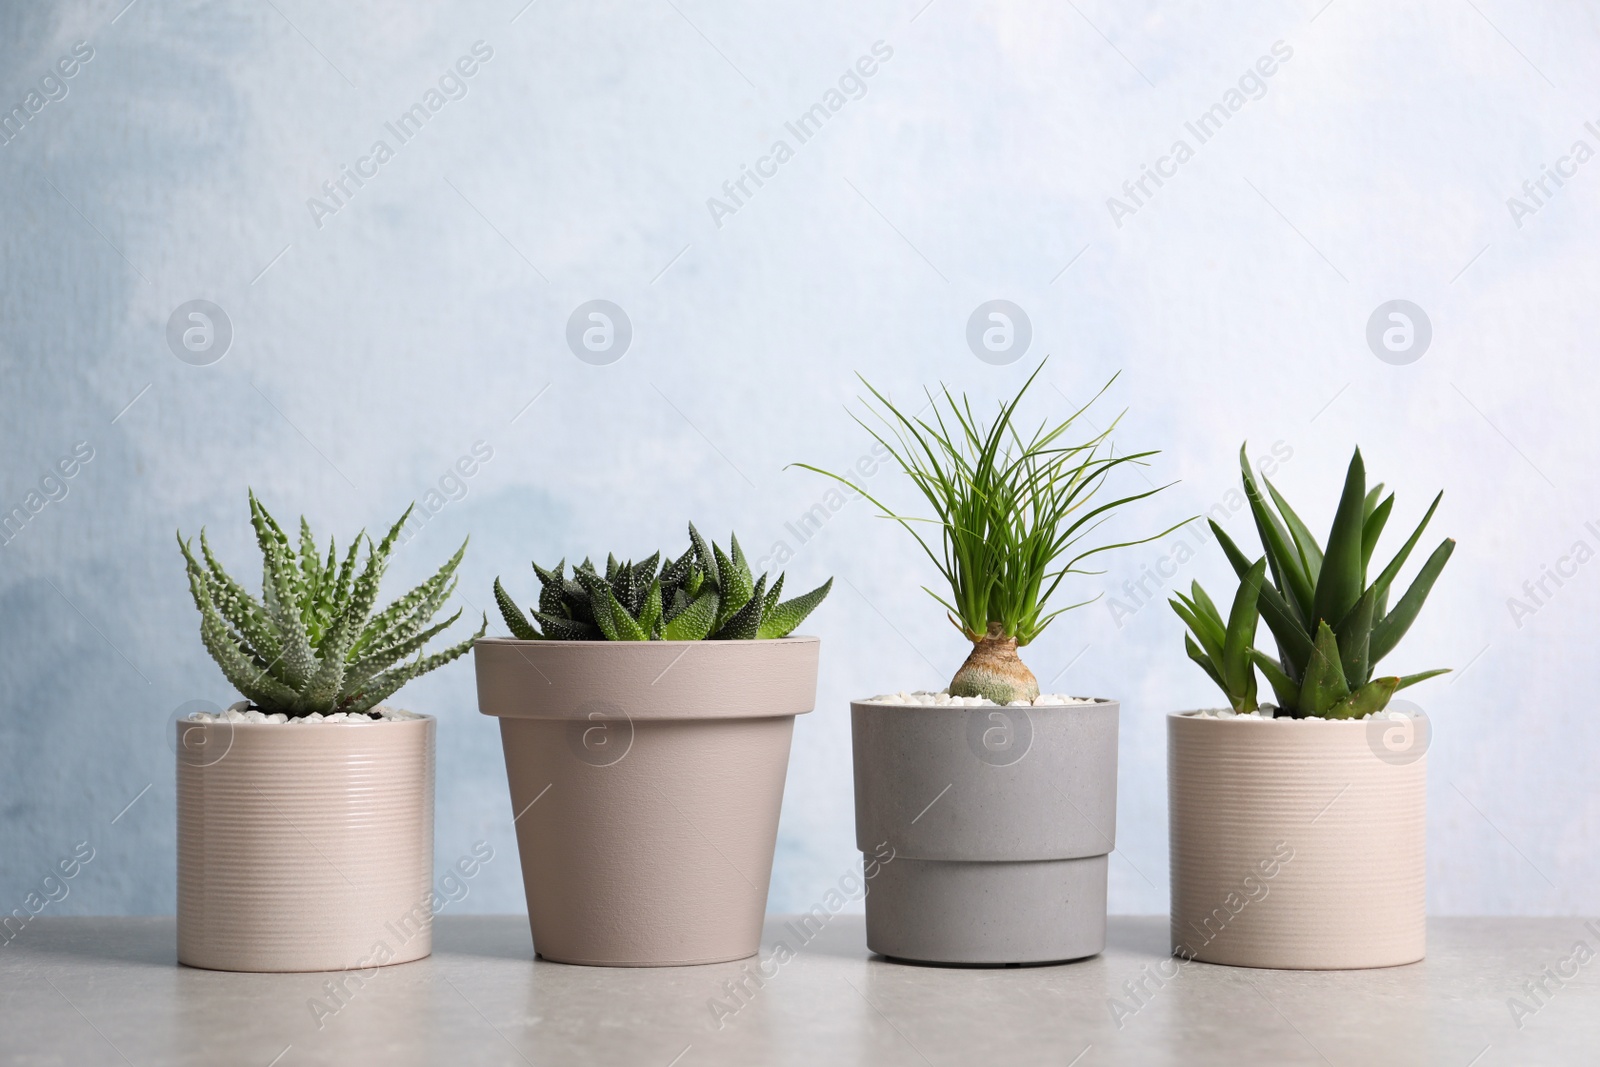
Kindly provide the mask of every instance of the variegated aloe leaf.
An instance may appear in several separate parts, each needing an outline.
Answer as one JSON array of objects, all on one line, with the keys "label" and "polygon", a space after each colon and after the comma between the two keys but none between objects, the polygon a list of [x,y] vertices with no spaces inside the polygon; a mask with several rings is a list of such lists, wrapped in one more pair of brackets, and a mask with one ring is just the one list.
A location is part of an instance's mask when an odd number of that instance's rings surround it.
[{"label": "variegated aloe leaf", "polygon": [[[307,521],[301,518],[297,547],[251,492],[251,520],[263,558],[263,593],[259,602],[230,577],[215,558],[202,530],[202,564],[179,535],[191,588],[202,617],[202,640],[226,677],[262,711],[293,715],[367,709],[409,679],[459,655],[420,656],[424,645],[458,617],[438,625],[428,625],[454,587],[453,573],[462,556],[459,551],[438,573],[372,619],[379,579],[410,509],[377,545],[359,534],[341,561],[335,541],[322,556]],[[361,544],[368,546],[366,564],[358,568]],[[419,658],[403,665],[399,662],[415,653]]]}]

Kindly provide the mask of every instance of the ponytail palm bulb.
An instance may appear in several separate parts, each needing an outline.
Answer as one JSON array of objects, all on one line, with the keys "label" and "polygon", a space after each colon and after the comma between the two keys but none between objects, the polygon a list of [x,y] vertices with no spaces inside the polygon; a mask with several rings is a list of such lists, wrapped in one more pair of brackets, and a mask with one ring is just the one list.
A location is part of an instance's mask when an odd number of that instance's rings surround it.
[{"label": "ponytail palm bulb", "polygon": [[[974,648],[948,685],[951,696],[986,697],[999,703],[1038,698],[1038,681],[1018,655],[1061,613],[1079,604],[1048,610],[1049,602],[1069,574],[1095,574],[1077,565],[1102,552],[1155,539],[1169,530],[1140,540],[1085,547],[1085,538],[1118,508],[1159,492],[1159,488],[1103,501],[1099,496],[1109,474],[1118,466],[1141,463],[1155,451],[1111,455],[1110,436],[1119,419],[1087,440],[1071,443],[1066,434],[1111,382],[1086,405],[1055,424],[1045,421],[1029,434],[1016,426],[1017,407],[1045,365],[1041,363],[1016,394],[988,420],[976,413],[965,394],[959,400],[946,388],[926,394],[931,416],[908,415],[863,378],[873,400],[862,398],[877,423],[856,419],[886,449],[922,494],[933,513],[932,519],[901,515],[863,490],[865,496],[911,533],[945,581],[947,596],[927,589]],[[931,524],[939,530],[938,550],[921,531]],[[848,483],[848,478],[801,463],[807,469]]]}]

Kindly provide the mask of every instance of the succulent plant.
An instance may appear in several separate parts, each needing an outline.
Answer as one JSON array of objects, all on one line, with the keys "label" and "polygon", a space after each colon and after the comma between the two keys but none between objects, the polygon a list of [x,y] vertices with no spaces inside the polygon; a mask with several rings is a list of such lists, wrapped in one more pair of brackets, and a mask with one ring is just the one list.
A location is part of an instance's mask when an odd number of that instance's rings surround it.
[{"label": "succulent plant", "polygon": [[532,564],[543,587],[531,623],[496,578],[493,593],[512,636],[525,640],[742,640],[780,638],[789,635],[829,593],[832,579],[806,594],[782,602],[783,574],[767,589],[767,576],[754,577],[735,535],[730,537],[730,551],[706,542],[690,523],[690,547],[676,559],[657,553],[636,564],[609,556],[603,576],[587,558],[567,578],[565,559],[549,570]]},{"label": "succulent plant", "polygon": [[[1196,582],[1192,596],[1171,603],[1193,633],[1185,639],[1189,653],[1224,690],[1236,711],[1254,708],[1254,676],[1242,665],[1240,649],[1247,648],[1249,660],[1269,680],[1281,713],[1293,717],[1358,718],[1385,708],[1396,691],[1447,671],[1439,669],[1401,676],[1373,676],[1374,666],[1392,651],[1414,621],[1456,544],[1447,537],[1431,554],[1393,608],[1387,607],[1391,588],[1443,497],[1438,493],[1410,537],[1374,580],[1368,582],[1368,567],[1394,505],[1394,495],[1383,496],[1383,484],[1366,488],[1364,464],[1358,448],[1353,455],[1325,548],[1321,545],[1270,481],[1263,481],[1275,507],[1269,506],[1257,484],[1243,448],[1240,457],[1245,492],[1266,555],[1253,563],[1213,520],[1211,527],[1242,583],[1226,626]],[[1253,648],[1255,621],[1248,609],[1253,589],[1258,612],[1277,642],[1277,658]]]},{"label": "succulent plant", "polygon": [[959,402],[942,387],[943,408],[931,391],[925,391],[933,420],[907,416],[863,377],[863,383],[887,414],[872,409],[883,429],[856,419],[891,455],[930,503],[943,540],[941,557],[912,524],[929,520],[903,517],[841,476],[804,463],[797,465],[850,484],[914,536],[950,586],[950,600],[927,590],[947,611],[949,619],[975,647],[947,687],[952,696],[987,697],[999,703],[1037,698],[1038,682],[1016,651],[1034,640],[1057,615],[1081,603],[1046,612],[1047,603],[1068,574],[1095,574],[1076,565],[1094,555],[1163,536],[1169,530],[1139,540],[1079,548],[1083,539],[1118,508],[1159,492],[1159,488],[1096,503],[1096,498],[1114,468],[1140,463],[1155,452],[1112,454],[1110,436],[1120,418],[1082,443],[1062,443],[1063,435],[1111,383],[1085,405],[1053,426],[1046,422],[1025,439],[1013,424],[1018,405],[1045,365],[1043,360],[1012,400],[1000,405],[997,417],[985,423],[964,395]]},{"label": "succulent plant", "polygon": [[[342,557],[331,537],[323,558],[305,518],[301,518],[298,548],[251,492],[251,519],[264,560],[263,593],[259,600],[226,573],[211,551],[203,528],[200,535],[201,560],[196,558],[188,541],[178,534],[193,597],[201,616],[201,639],[229,681],[260,710],[296,718],[315,713],[366,713],[409,681],[460,657],[487,628],[444,650],[422,655],[425,644],[460,618],[460,610],[440,624],[428,625],[455,589],[454,573],[464,554],[466,543],[430,578],[373,616],[380,580],[410,507],[378,545],[359,532]],[[357,568],[362,541],[368,546],[365,563]]]}]

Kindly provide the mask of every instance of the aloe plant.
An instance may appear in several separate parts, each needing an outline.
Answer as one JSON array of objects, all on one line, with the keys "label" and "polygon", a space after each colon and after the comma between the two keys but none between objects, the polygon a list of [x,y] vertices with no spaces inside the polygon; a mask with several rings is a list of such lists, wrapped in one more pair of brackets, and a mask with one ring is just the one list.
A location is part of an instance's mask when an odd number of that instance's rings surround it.
[{"label": "aloe plant", "polygon": [[[1439,492],[1408,539],[1373,581],[1368,581],[1369,564],[1394,506],[1394,494],[1384,495],[1382,483],[1368,489],[1360,450],[1354,451],[1326,545],[1320,545],[1284,497],[1263,477],[1271,506],[1257,484],[1243,448],[1240,457],[1244,489],[1265,554],[1253,563],[1213,520],[1210,526],[1243,584],[1235,608],[1257,588],[1256,606],[1278,646],[1276,658],[1250,647],[1249,658],[1270,683],[1281,713],[1293,717],[1356,718],[1384,709],[1397,691],[1448,671],[1441,669],[1374,677],[1374,667],[1391,652],[1412,625],[1456,544],[1448,537],[1438,545],[1393,607],[1388,607],[1392,586],[1443,498]],[[1248,687],[1240,675],[1236,635],[1253,646],[1254,621],[1240,622],[1238,635],[1233,631],[1238,611],[1223,630],[1222,660],[1211,655],[1219,618],[1196,583],[1193,596],[1173,605],[1193,633],[1185,639],[1191,655],[1223,688],[1235,710],[1248,710]]]},{"label": "aloe plant", "polygon": [[974,413],[970,400],[941,387],[942,406],[931,391],[925,390],[933,419],[906,415],[864,378],[860,379],[884,411],[862,398],[883,429],[855,418],[885,448],[928,500],[943,544],[938,554],[914,525],[929,520],[903,516],[841,476],[807,464],[799,466],[850,484],[911,533],[949,585],[949,600],[925,588],[974,647],[947,687],[951,696],[986,697],[999,703],[1038,698],[1039,683],[1017,654],[1062,613],[1089,601],[1047,611],[1048,602],[1068,575],[1099,573],[1076,566],[1094,555],[1161,537],[1177,526],[1147,538],[1080,549],[1083,539],[1118,508],[1152,495],[1165,486],[1101,502],[1096,499],[1111,471],[1125,464],[1140,464],[1155,451],[1112,454],[1110,438],[1121,417],[1081,443],[1063,443],[1063,436],[1108,387],[1055,425],[1045,422],[1027,438],[1014,425],[1018,405],[1046,364],[1042,361],[1015,396],[989,422]]},{"label": "aloe plant", "polygon": [[[466,543],[431,577],[375,615],[373,610],[383,572],[411,507],[376,545],[361,531],[341,556],[332,538],[323,558],[306,518],[301,517],[298,548],[251,491],[249,498],[251,520],[264,561],[262,596],[258,599],[230,576],[214,556],[202,527],[199,560],[180,531],[178,537],[194,601],[201,614],[201,639],[227,679],[261,711],[296,718],[315,713],[366,713],[409,681],[446,664],[465,653],[486,628],[448,648],[424,656],[423,646],[459,619],[460,610],[442,623],[428,625],[456,588],[455,571],[464,555]],[[362,543],[368,548],[364,562],[359,559]]]},{"label": "aloe plant", "polygon": [[537,608],[526,616],[496,577],[493,593],[512,636],[526,640],[738,640],[783,638],[791,633],[830,592],[832,579],[812,591],[784,602],[781,598],[783,574],[768,589],[766,575],[754,576],[736,536],[730,536],[729,552],[703,538],[691,522],[689,548],[676,559],[657,553],[638,563],[619,562],[609,554],[603,576],[587,558],[567,578],[565,559],[549,570],[533,564],[542,586]]}]

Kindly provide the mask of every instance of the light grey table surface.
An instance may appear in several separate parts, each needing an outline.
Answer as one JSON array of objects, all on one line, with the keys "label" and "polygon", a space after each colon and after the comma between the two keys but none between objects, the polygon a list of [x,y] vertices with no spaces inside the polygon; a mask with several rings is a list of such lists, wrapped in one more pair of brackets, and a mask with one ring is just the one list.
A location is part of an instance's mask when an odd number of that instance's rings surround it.
[{"label": "light grey table surface", "polygon": [[[1600,936],[1580,919],[1436,919],[1429,923],[1429,959],[1414,966],[1363,972],[1276,972],[1187,964],[1161,986],[1147,978],[1137,1000],[1126,987],[1169,959],[1165,917],[1113,917],[1106,954],[1089,960],[1042,968],[962,969],[903,965],[868,955],[861,917],[840,915],[758,987],[740,964],[664,969],[585,968],[535,961],[524,917],[440,917],[431,959],[384,969],[352,991],[336,1013],[324,987],[331,974],[236,975],[183,968],[174,963],[174,921],[169,918],[36,918],[0,954],[0,1064],[386,1065],[628,1064],[643,1067],[700,1067],[715,1064],[1041,1064],[1072,1065],[1437,1064],[1455,1066],[1600,1064],[1600,968],[1574,947],[1600,948]],[[797,943],[782,917],[771,917],[762,957],[779,937]],[[1548,968],[1557,976],[1536,999],[1522,989]],[[1511,997],[1523,1000],[1532,1013],[1513,1018]],[[733,998],[724,983],[743,979],[747,993]]]}]

